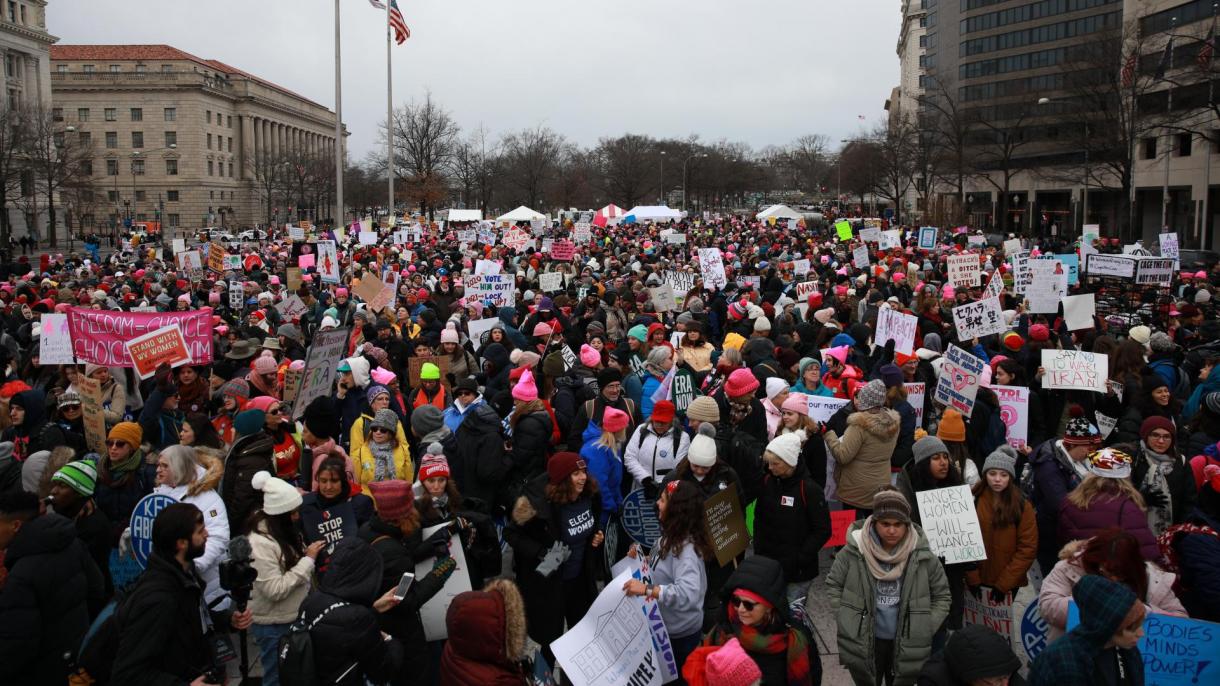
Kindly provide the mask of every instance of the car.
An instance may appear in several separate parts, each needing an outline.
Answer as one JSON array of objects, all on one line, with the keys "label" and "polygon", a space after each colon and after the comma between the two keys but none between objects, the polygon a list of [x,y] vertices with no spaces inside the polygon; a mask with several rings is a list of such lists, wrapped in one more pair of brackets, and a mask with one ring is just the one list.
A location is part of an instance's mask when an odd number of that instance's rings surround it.
[{"label": "car", "polygon": [[267,234],[265,231],[258,229],[248,229],[238,234],[238,240],[243,241],[261,241],[267,239]]},{"label": "car", "polygon": [[1191,269],[1196,270],[1203,269],[1208,271],[1220,261],[1220,252],[1211,250],[1193,249],[1179,249],[1179,262],[1183,270]]}]

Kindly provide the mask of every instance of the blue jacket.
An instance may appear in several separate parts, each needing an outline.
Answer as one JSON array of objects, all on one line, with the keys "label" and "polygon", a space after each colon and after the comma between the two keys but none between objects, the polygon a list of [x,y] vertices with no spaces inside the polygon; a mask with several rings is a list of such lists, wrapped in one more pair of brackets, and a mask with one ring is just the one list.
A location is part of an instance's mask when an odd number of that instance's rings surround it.
[{"label": "blue jacket", "polygon": [[515,348],[524,349],[528,349],[528,341],[521,331],[512,324],[513,319],[517,313],[515,309],[511,307],[501,307],[497,313],[499,318],[504,327],[505,332]]},{"label": "blue jacket", "polygon": [[604,527],[611,513],[619,512],[623,499],[621,488],[623,465],[620,455],[597,443],[602,434],[602,429],[597,423],[590,421],[582,436],[584,442],[579,454],[586,462],[589,475],[596,479],[601,496],[602,504],[599,524]]},{"label": "blue jacket", "polygon": [[647,421],[651,416],[654,403],[652,396],[661,385],[662,380],[650,373],[643,381],[641,396],[639,403],[641,411],[641,417],[643,421]]},{"label": "blue jacket", "polygon": [[811,396],[824,397],[834,397],[834,392],[823,384],[819,383],[817,389],[813,390],[809,390],[804,384],[803,379],[795,385],[791,387],[790,392],[800,393]]},{"label": "blue jacket", "polygon": [[1196,387],[1187,401],[1182,411],[1182,415],[1183,419],[1189,421],[1198,411],[1203,399],[1207,394],[1215,392],[1220,392],[1220,364],[1213,367],[1208,376],[1198,387]]},{"label": "blue jacket", "polygon": [[[1178,554],[1180,568],[1179,573],[1185,590],[1180,598],[1191,617],[1213,622],[1220,621],[1220,539],[1207,534],[1198,533],[1176,536],[1173,545]],[[1190,523],[1220,531],[1220,521],[1209,517],[1199,508],[1187,519]]]}]

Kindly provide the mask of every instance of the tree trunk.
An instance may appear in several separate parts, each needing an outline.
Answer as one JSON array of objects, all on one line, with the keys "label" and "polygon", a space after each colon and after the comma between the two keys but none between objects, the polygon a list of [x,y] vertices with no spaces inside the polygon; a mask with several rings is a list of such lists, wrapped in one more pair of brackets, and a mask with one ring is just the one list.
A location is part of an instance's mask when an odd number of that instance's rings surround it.
[{"label": "tree trunk", "polygon": [[48,224],[49,228],[48,235],[48,247],[52,248],[56,246],[56,242],[57,224],[55,214],[54,191],[48,188]]}]

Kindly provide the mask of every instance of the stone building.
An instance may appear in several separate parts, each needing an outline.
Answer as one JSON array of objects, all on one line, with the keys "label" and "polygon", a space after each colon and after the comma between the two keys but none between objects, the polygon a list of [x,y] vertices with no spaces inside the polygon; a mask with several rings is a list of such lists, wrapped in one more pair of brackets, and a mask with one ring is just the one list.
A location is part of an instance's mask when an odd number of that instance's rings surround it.
[{"label": "stone building", "polygon": [[[3,55],[4,67],[0,74],[0,82],[4,99],[2,107],[13,112],[29,107],[50,108],[52,96],[49,49],[58,39],[47,32],[45,17],[45,0],[5,0],[0,6],[0,51]],[[10,196],[7,210],[13,235],[19,237],[29,233],[26,223],[34,223],[33,214],[15,197]],[[41,204],[32,191],[33,186],[27,177],[19,186],[23,198]]]}]

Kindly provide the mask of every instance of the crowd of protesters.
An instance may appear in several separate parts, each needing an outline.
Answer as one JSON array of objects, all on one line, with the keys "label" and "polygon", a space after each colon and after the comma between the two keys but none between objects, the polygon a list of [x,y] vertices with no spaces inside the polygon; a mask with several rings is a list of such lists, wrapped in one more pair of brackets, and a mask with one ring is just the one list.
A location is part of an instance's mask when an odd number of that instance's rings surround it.
[{"label": "crowd of protesters", "polygon": [[[1081,275],[1068,294],[1094,293],[1098,307],[1088,326],[1070,329],[1062,311],[1035,313],[1015,290],[1013,257],[978,233],[941,231],[930,250],[905,226],[890,248],[816,227],[716,215],[667,224],[600,225],[563,261],[537,249],[459,241],[459,231],[500,234],[501,227],[427,225],[409,244],[384,227],[374,245],[326,230],[294,242],[286,233],[241,248],[241,270],[183,272],[168,251],[138,245],[129,261],[50,255],[10,266],[0,297],[0,683],[219,684],[248,667],[265,684],[292,683],[283,648],[301,631],[311,639],[315,684],[535,684],[554,658],[550,644],[581,620],[623,556],[647,556],[653,575],[621,590],[658,602],[685,684],[822,684],[823,662],[837,659],[856,684],[1020,684],[1141,684],[1143,671],[1137,644],[1146,612],[1220,621],[1220,332],[1215,306],[1220,266],[1177,272],[1168,286]],[[139,378],[131,367],[40,363],[41,319],[82,310],[186,312],[208,308],[213,356]],[[917,494],[954,485],[972,489],[986,560],[949,564],[932,550],[922,525]],[[1006,602],[1035,587],[1052,642],[1026,672],[1003,636],[963,620],[968,596]],[[718,564],[703,522],[704,501],[729,488],[752,513],[751,548],[727,565]],[[1108,391],[1045,388],[1041,353],[1049,348],[1107,354]],[[972,409],[949,408],[933,399],[951,345],[985,362]],[[992,277],[1000,279],[1004,331],[959,341],[952,308],[984,298]],[[448,605],[448,640],[428,640],[419,611],[455,572],[455,540],[473,585]],[[332,329],[344,332],[332,388],[302,407],[296,401],[305,375],[318,375],[314,338]],[[662,536],[649,548],[631,543],[622,516],[635,490],[655,509]],[[1027,388],[1026,440],[1012,442],[994,385]],[[874,334],[885,309],[915,316],[918,322],[909,354]],[[1020,244],[1032,256],[1120,250],[1110,238],[1084,245],[1046,237]],[[254,577],[245,598],[233,592],[230,541],[247,540]],[[173,497],[148,533],[130,531],[133,509],[151,492]],[[104,442],[89,437],[80,379],[100,383]],[[338,278],[298,260],[317,239],[337,242]],[[511,276],[513,291],[483,300],[468,286],[487,270]],[[949,282],[947,257],[966,254],[979,259],[975,287]],[[856,519],[830,558],[831,511],[854,510]],[[354,294],[370,281],[395,289],[378,312]],[[575,237],[571,221],[518,229],[557,241]],[[829,597],[834,635],[816,641],[820,588]],[[133,537],[152,542],[143,573],[131,573]],[[719,248],[725,284],[699,258],[698,248]],[[810,399],[846,401],[832,416],[814,417]],[[398,582],[423,562],[427,571],[402,593]],[[1068,601],[1079,606],[1080,626],[1068,630]],[[913,406],[909,383],[925,383],[924,399]],[[859,245],[868,248],[867,265],[852,260]]]}]

